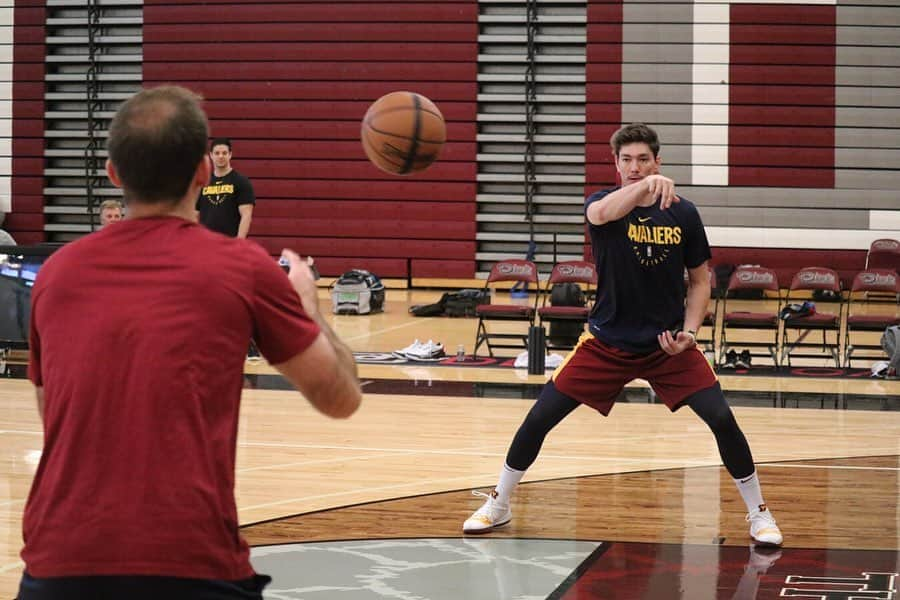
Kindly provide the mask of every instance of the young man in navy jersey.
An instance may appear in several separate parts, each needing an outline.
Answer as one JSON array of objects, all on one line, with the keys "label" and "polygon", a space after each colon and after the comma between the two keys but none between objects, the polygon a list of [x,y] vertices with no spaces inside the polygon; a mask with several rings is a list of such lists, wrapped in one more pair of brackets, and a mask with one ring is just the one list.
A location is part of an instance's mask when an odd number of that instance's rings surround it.
[{"label": "young man in navy jersey", "polygon": [[[464,533],[485,533],[511,522],[510,495],[536,457],[548,432],[582,403],[607,416],[623,387],[634,378],[646,379],[663,402],[673,411],[686,404],[712,429],[722,459],[747,506],[751,537],[759,545],[781,546],[783,537],[764,501],[748,443],[733,416],[716,377],[695,340],[706,311],[711,289],[707,264],[711,254],[700,216],[692,203],[676,195],[674,182],[660,173],[659,141],[655,131],[642,123],[621,127],[610,140],[622,186],[591,194],[584,205],[600,286],[589,320],[589,329],[543,390],[514,437],[495,491],[485,495],[485,503],[463,524]],[[684,269],[689,273],[689,287],[685,296]]]}]

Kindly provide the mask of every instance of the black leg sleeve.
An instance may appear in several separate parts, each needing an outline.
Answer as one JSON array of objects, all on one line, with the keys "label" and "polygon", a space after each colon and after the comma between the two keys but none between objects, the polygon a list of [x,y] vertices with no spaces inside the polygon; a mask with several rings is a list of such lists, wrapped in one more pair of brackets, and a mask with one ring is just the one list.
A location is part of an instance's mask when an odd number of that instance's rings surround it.
[{"label": "black leg sleeve", "polygon": [[714,386],[696,393],[689,397],[686,402],[695,413],[707,424],[714,434],[723,463],[733,478],[737,479],[744,478],[753,473],[755,469],[751,452],[747,441],[736,421],[732,412],[726,401],[718,381]]},{"label": "black leg sleeve", "polygon": [[523,471],[527,470],[535,460],[546,436],[553,427],[580,405],[577,401],[559,392],[551,379],[546,383],[538,398],[515,435],[507,454],[506,463],[510,468]]}]

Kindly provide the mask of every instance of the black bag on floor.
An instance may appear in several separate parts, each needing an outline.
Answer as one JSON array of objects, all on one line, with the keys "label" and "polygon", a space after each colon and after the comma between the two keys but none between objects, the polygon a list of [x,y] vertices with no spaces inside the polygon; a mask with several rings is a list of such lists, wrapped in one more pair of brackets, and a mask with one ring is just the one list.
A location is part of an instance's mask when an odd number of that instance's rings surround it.
[{"label": "black bag on floor", "polygon": [[461,291],[445,294],[444,305],[444,315],[451,317],[474,317],[476,307],[481,304],[486,304],[490,303],[490,294],[489,290],[483,289],[462,289]]},{"label": "black bag on floor", "polygon": [[[554,346],[574,346],[584,330],[584,323],[580,321],[573,322],[557,321],[551,321],[548,334],[549,342]],[[553,284],[551,289],[550,302],[552,306],[578,306],[582,307],[586,305],[586,299],[583,290],[577,283],[571,282]]]},{"label": "black bag on floor", "polygon": [[414,316],[424,317],[441,316],[444,314],[445,307],[445,303],[449,293],[444,293],[438,302],[431,304],[424,304],[414,305],[409,308],[409,312]]}]

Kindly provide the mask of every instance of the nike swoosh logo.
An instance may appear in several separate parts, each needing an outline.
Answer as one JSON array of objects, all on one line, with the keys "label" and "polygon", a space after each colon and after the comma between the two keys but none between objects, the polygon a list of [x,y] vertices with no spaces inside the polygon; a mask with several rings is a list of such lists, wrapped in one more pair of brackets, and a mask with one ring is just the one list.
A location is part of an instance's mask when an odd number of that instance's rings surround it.
[{"label": "nike swoosh logo", "polygon": [[754,477],[755,476],[750,476],[750,477],[740,480],[740,483],[746,483],[753,479]]},{"label": "nike swoosh logo", "polygon": [[650,220],[652,218],[650,217],[646,217],[642,218],[640,217],[639,216],[638,221],[642,223]]}]

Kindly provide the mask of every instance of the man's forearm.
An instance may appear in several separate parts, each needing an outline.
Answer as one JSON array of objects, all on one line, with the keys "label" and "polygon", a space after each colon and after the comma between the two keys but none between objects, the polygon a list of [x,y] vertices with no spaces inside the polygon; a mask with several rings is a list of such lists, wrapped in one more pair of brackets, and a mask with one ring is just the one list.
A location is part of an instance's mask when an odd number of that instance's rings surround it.
[{"label": "man's forearm", "polygon": [[251,222],[251,217],[247,216],[242,216],[240,221],[238,230],[237,237],[243,239],[248,236]]},{"label": "man's forearm", "polygon": [[348,375],[358,379],[358,372],[356,363],[351,350],[335,333],[319,312],[309,316],[311,316],[334,349],[341,369]]},{"label": "man's forearm", "polygon": [[587,218],[590,223],[598,225],[617,220],[628,214],[647,194],[646,185],[642,183],[623,187],[607,195],[601,199],[593,203],[588,207]]}]

